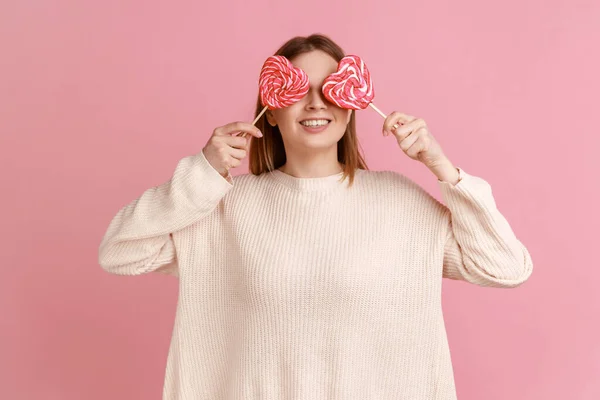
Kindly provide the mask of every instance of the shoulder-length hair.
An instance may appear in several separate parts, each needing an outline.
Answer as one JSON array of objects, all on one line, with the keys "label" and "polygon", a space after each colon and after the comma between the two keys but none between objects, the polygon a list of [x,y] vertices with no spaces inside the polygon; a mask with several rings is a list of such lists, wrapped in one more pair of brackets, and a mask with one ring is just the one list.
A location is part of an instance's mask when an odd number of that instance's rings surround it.
[{"label": "shoulder-length hair", "polygon": [[[283,140],[278,126],[273,127],[267,121],[266,114],[257,121],[256,126],[265,135],[259,140],[251,139],[249,154],[249,169],[252,174],[256,175],[275,170],[286,163],[286,155]],[[338,160],[343,166],[343,175],[342,180],[348,177],[350,186],[353,183],[356,169],[369,169],[359,149],[360,145],[357,139],[356,130],[355,113],[352,109],[350,121],[343,136],[338,142]],[[301,54],[316,50],[321,50],[333,57],[338,62],[343,58],[345,54],[341,47],[328,37],[320,34],[314,34],[307,37],[294,37],[281,46],[275,54],[283,56],[290,60]],[[258,94],[255,117],[262,111],[263,106]]]}]

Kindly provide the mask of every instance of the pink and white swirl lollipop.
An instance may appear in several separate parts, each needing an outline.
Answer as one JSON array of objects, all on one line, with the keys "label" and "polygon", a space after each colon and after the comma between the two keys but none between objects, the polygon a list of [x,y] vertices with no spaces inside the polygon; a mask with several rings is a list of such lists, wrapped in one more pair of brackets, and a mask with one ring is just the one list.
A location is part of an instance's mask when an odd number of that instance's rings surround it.
[{"label": "pink and white swirl lollipop", "polygon": [[[259,79],[259,87],[261,103],[264,107],[252,123],[254,125],[268,109],[277,109],[287,107],[302,99],[309,92],[309,80],[307,75],[302,69],[295,67],[285,56],[269,56],[262,67]],[[247,135],[243,132],[242,137]]]},{"label": "pink and white swirl lollipop", "polygon": [[323,94],[329,101],[341,108],[359,110],[370,106],[384,118],[388,117],[372,103],[374,96],[374,89],[370,73],[364,62],[359,56],[353,55],[347,55],[341,59],[338,65],[338,70],[333,74],[326,78],[322,87]]},{"label": "pink and white swirl lollipop", "polygon": [[307,74],[301,69],[296,67],[286,58],[282,56],[271,56],[265,62],[261,71],[259,82],[260,95],[262,104],[266,106],[270,109],[274,109],[287,107],[295,103],[304,97],[308,93],[309,87],[309,80]]},{"label": "pink and white swirl lollipop", "polygon": [[360,57],[352,55],[348,55],[339,62],[337,71],[326,78],[322,87],[322,91],[327,99],[341,108],[358,110],[364,109],[370,104],[374,97],[374,93],[373,86],[370,74],[364,62]]}]

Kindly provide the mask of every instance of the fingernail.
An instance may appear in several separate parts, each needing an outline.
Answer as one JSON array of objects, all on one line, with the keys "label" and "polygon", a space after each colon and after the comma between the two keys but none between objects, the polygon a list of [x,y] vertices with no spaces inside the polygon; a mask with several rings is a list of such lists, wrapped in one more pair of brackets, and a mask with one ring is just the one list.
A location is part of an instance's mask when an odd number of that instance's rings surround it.
[{"label": "fingernail", "polygon": [[261,131],[257,131],[257,134],[260,136],[258,137],[263,137],[263,135]]}]

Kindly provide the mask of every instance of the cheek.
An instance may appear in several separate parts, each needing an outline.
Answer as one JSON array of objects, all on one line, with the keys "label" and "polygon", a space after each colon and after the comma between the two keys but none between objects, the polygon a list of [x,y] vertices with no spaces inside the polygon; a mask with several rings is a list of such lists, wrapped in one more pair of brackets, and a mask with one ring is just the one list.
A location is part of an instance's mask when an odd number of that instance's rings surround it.
[{"label": "cheek", "polygon": [[341,123],[345,125],[346,125],[350,122],[351,114],[352,110],[337,108],[336,111],[336,120]]},{"label": "cheek", "polygon": [[282,126],[290,126],[294,125],[299,116],[298,111],[296,105],[292,105],[292,106],[281,109],[275,110],[273,112],[278,124]]}]

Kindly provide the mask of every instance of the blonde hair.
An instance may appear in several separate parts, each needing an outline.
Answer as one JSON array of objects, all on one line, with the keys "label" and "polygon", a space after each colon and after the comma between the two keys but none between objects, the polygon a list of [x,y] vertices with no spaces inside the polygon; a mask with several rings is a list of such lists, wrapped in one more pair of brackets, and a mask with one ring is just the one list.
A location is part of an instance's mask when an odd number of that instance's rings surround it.
[{"label": "blonde hair", "polygon": [[[252,139],[250,144],[249,155],[249,169],[252,174],[257,175],[275,170],[286,163],[286,155],[283,140],[278,126],[272,127],[267,121],[266,114],[257,121],[256,126],[264,135],[260,140]],[[360,145],[357,139],[356,132],[355,111],[352,110],[350,120],[343,136],[338,142],[338,160],[343,166],[343,173],[342,180],[349,177],[349,186],[353,183],[356,169],[362,169],[369,170],[359,149]],[[307,37],[294,37],[281,46],[275,54],[283,56],[290,60],[301,54],[316,50],[321,50],[333,57],[338,62],[343,58],[345,54],[341,47],[326,36],[319,34],[314,34]],[[263,107],[258,94],[255,117],[262,111]]]}]

